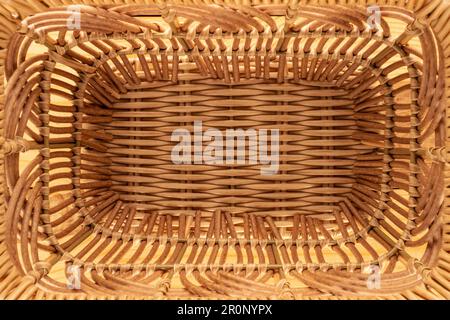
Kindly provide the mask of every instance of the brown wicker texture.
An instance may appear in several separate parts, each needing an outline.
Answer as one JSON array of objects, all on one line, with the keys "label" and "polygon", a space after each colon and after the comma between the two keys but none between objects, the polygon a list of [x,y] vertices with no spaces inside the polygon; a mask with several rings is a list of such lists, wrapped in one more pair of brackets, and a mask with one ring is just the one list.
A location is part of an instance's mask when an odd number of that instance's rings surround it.
[{"label": "brown wicker texture", "polygon": [[[154,2],[150,0],[2,0],[0,7],[0,88],[1,124],[0,299],[224,298],[298,299],[339,298],[450,299],[450,219],[446,201],[446,109],[448,104],[450,59],[450,8],[448,0],[366,0],[256,1],[198,1]],[[194,121],[202,121],[204,129],[280,129],[279,172],[270,176],[260,173],[260,164],[173,164],[171,133],[178,128],[192,129]],[[375,2],[381,11],[381,23],[373,29],[366,6]],[[69,268],[80,270],[80,288],[68,288]],[[373,276],[374,266],[380,272],[381,286],[368,286]],[[71,18],[81,28],[70,28]],[[31,161],[22,166],[27,155]]]}]

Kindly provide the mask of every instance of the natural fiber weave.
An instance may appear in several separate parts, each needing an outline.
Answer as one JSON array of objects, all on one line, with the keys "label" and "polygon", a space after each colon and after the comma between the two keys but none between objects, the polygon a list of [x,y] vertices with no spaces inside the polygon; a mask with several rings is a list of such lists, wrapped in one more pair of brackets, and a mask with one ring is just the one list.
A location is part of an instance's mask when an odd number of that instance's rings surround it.
[{"label": "natural fiber weave", "polygon": [[[446,299],[450,297],[450,218],[446,202],[446,109],[448,104],[450,56],[450,10],[448,0],[376,1],[381,11],[381,27],[370,28],[366,1],[214,1],[154,2],[150,0],[3,0],[0,4],[0,85],[1,127],[0,298],[17,299],[168,298],[245,298],[278,299],[337,298]],[[258,165],[173,164],[171,133],[178,128],[192,129],[194,121],[202,121],[204,128],[280,129],[280,165],[278,175],[262,175]],[[78,5],[80,29],[68,28],[72,1]],[[81,283],[79,289],[66,286],[74,266],[80,269]],[[381,286],[368,287],[374,269],[381,271]],[[24,167],[19,164],[27,154],[31,161]]]}]

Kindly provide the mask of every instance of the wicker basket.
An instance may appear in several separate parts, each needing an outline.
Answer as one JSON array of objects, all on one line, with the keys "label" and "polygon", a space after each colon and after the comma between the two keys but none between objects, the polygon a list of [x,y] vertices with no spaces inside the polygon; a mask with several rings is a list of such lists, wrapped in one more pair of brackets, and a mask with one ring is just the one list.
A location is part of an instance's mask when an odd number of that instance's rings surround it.
[{"label": "wicker basket", "polygon": [[[145,0],[12,0],[0,2],[1,129],[0,298],[16,299],[169,298],[253,298],[270,299],[343,298],[446,299],[450,297],[450,221],[446,204],[446,110],[449,97],[450,9],[448,0],[391,0],[231,1],[186,1],[164,3]],[[172,162],[173,132],[178,129],[193,130],[194,121],[201,121],[205,129],[279,130],[279,166],[276,174],[263,174],[259,163]]]}]

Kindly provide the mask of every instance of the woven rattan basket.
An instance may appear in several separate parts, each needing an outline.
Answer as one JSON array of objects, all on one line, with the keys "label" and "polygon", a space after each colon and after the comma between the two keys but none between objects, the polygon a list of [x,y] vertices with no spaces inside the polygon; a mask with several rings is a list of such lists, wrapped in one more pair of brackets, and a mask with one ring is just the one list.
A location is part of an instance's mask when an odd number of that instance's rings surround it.
[{"label": "woven rattan basket", "polygon": [[[0,214],[0,298],[16,299],[219,298],[229,299],[244,298],[278,299],[345,298],[443,299],[450,298],[450,221],[446,204],[446,109],[448,104],[450,56],[450,9],[448,0],[395,0],[227,1],[155,2],[148,0],[0,0],[1,209]],[[202,121],[203,129],[279,130],[278,172],[263,175],[260,163],[172,162],[173,132],[180,128],[191,132],[196,121]]]}]

